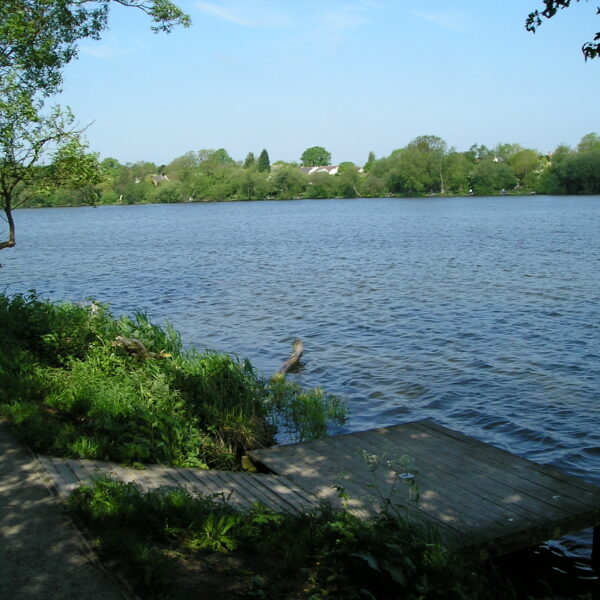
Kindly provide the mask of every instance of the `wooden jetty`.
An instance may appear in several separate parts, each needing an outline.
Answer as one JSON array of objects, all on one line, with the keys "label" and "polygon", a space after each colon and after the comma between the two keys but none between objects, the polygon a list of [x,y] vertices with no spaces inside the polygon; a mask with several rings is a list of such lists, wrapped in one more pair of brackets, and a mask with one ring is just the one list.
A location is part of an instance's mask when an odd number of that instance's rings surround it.
[{"label": "wooden jetty", "polygon": [[594,526],[594,563],[600,559],[600,488],[546,466],[534,463],[429,421],[425,420],[390,427],[337,436],[321,440],[249,452],[253,461],[274,473],[286,476],[290,481],[320,499],[329,501],[363,516],[375,515],[385,504],[402,515],[422,520],[439,528],[443,541],[450,547],[478,551],[482,557],[502,555]]},{"label": "wooden jetty", "polygon": [[478,552],[481,557],[502,555],[594,526],[593,561],[597,569],[600,558],[600,488],[546,466],[534,463],[424,419],[395,426],[249,452],[250,459],[268,474],[179,469],[150,464],[140,470],[103,462],[39,457],[57,491],[65,496],[78,484],[108,474],[136,483],[145,490],[166,486],[178,486],[245,506],[258,502],[276,511],[295,511],[327,501],[365,517],[377,514],[384,506],[402,516],[421,520],[438,528],[444,542],[450,547]]}]

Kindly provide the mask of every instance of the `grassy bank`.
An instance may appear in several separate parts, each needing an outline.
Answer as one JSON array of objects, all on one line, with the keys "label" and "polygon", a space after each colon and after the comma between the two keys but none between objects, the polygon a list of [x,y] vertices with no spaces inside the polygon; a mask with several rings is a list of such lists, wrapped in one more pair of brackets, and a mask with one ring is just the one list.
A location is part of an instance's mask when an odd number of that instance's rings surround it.
[{"label": "grassy bank", "polygon": [[344,420],[344,409],[339,399],[317,390],[306,391],[286,380],[261,380],[249,362],[223,354],[184,349],[180,335],[169,326],[161,327],[154,324],[143,314],[115,318],[105,306],[93,302],[83,305],[69,303],[57,304],[42,300],[33,294],[0,297],[0,409],[9,419],[18,436],[36,451],[55,455],[118,461],[122,463],[151,462],[171,465],[236,469],[246,450],[273,445],[276,432],[284,432],[299,441],[326,435],[327,424]]},{"label": "grassy bank", "polygon": [[495,599],[516,597],[507,582],[489,565],[476,564],[449,552],[440,544],[435,531],[418,524],[383,514],[369,521],[360,520],[346,512],[333,510],[327,506],[299,514],[277,514],[259,506],[249,510],[236,509],[214,498],[194,496],[182,490],[160,490],[143,494],[134,485],[106,480],[78,490],[70,497],[72,514],[92,533],[101,556],[126,577],[143,597],[189,598],[200,591],[214,600],[239,598],[288,599],[398,599]]}]

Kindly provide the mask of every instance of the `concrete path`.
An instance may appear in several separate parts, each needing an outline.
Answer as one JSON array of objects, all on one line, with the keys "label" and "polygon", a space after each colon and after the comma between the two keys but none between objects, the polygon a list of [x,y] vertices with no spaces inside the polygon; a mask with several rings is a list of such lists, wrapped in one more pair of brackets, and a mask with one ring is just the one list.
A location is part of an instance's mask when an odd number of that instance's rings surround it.
[{"label": "concrete path", "polygon": [[55,497],[50,493],[43,476],[43,471],[37,459],[12,436],[6,423],[0,421],[0,597],[12,600],[121,600],[130,598],[123,588],[105,572]]}]

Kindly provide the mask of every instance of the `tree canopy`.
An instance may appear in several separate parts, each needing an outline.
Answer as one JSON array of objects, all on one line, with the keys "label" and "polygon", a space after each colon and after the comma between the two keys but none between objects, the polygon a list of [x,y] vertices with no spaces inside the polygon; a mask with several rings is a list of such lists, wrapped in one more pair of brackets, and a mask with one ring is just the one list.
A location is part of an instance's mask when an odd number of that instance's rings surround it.
[{"label": "tree canopy", "polygon": [[[556,15],[559,10],[568,8],[571,4],[571,0],[543,0],[545,8],[542,11],[536,10],[530,13],[526,19],[525,28],[529,31],[535,33],[537,29],[543,23],[542,19],[550,19]],[[583,44],[582,51],[586,60],[600,57],[600,32],[596,32],[593,40]],[[600,7],[598,7],[595,14],[600,15]],[[579,2],[579,0],[574,1]]]},{"label": "tree canopy", "polygon": [[[94,155],[86,155],[86,146],[81,139],[83,128],[77,126],[70,111],[47,105],[49,98],[61,90],[64,67],[77,56],[77,43],[85,38],[98,39],[107,27],[110,8],[116,4],[137,9],[151,17],[153,30],[169,32],[174,25],[189,25],[189,17],[168,0],[3,0],[0,4],[0,202],[8,227],[6,239],[0,242],[0,249],[15,246],[15,227],[12,215],[15,195],[22,185],[27,184],[32,188],[46,189],[58,183],[69,181],[72,186],[93,184],[99,175],[99,166]],[[60,164],[42,166],[49,161],[55,162],[61,160]]]},{"label": "tree canopy", "polygon": [[331,164],[331,154],[323,146],[315,146],[309,148],[304,151],[301,157],[301,162],[303,166],[326,166]]},{"label": "tree canopy", "polygon": [[270,159],[267,150],[263,149],[260,154],[257,163],[257,170],[260,172],[269,172],[271,168]]}]

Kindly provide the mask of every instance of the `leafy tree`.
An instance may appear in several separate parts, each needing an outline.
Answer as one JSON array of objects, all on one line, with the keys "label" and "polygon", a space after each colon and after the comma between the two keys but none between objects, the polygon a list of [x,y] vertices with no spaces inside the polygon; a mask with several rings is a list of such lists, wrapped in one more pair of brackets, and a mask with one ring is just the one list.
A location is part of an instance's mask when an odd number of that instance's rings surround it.
[{"label": "leafy tree", "polygon": [[444,166],[446,191],[455,194],[466,194],[469,189],[469,183],[468,176],[473,166],[466,153],[451,151],[444,159]]},{"label": "leafy tree", "polygon": [[567,145],[561,144],[554,151],[551,156],[551,160],[553,163],[558,162],[574,154],[573,150]]},{"label": "leafy tree", "polygon": [[257,170],[260,172],[270,172],[271,168],[269,156],[267,150],[263,149],[260,154],[257,164]]},{"label": "leafy tree", "polygon": [[375,157],[375,153],[372,151],[370,151],[368,157],[367,161],[364,166],[364,173],[368,173],[376,159]]},{"label": "leafy tree", "polygon": [[473,191],[478,195],[486,195],[495,193],[504,190],[513,189],[517,183],[517,179],[511,166],[504,162],[495,162],[492,160],[484,160],[477,164],[471,173],[471,180]]},{"label": "leafy tree", "polygon": [[520,149],[509,157],[507,161],[513,169],[515,174],[519,180],[521,185],[531,189],[535,188],[537,177],[544,164],[541,156],[537,151],[530,149]]},{"label": "leafy tree", "polygon": [[[359,188],[361,181],[361,176],[356,166],[351,163],[341,163],[339,175],[337,178],[337,196],[352,198],[360,195],[359,192]],[[342,165],[348,165],[343,168],[342,170]]]},{"label": "leafy tree", "polygon": [[148,200],[154,203],[173,203],[182,202],[184,198],[182,192],[182,184],[178,181],[167,181],[159,186],[153,186],[153,191],[148,195]]},{"label": "leafy tree", "polygon": [[361,182],[361,195],[368,197],[379,197],[385,195],[387,192],[385,182],[382,177],[376,175],[370,170],[365,180]]},{"label": "leafy tree", "polygon": [[324,172],[316,173],[310,175],[309,187],[307,187],[306,194],[313,198],[331,198],[336,196],[336,192],[337,184],[336,177]]},{"label": "leafy tree", "polygon": [[199,166],[199,171],[208,176],[214,180],[223,180],[231,167],[232,167],[236,164],[225,149],[222,148],[217,150],[201,150],[198,157],[202,157]]},{"label": "leafy tree", "polygon": [[271,195],[283,199],[288,199],[300,197],[306,189],[308,181],[306,175],[301,171],[294,167],[282,167],[275,170],[270,178],[271,191]]},{"label": "leafy tree", "polygon": [[[52,188],[61,185],[75,187],[81,187],[99,181],[99,167],[96,155],[85,155],[86,146],[80,139],[81,131],[74,126],[74,120],[70,112],[53,109],[47,115],[38,114],[28,96],[20,97],[14,88],[10,94],[3,94],[0,98],[0,204],[4,212],[8,229],[5,240],[0,242],[0,249],[13,247],[16,243],[15,226],[12,210],[24,202],[25,198],[18,198],[18,191],[26,184],[36,196],[49,196]],[[55,160],[52,168],[44,168],[39,165],[44,157]]]},{"label": "leafy tree", "polygon": [[318,146],[308,148],[304,151],[300,159],[302,166],[325,166],[331,164],[331,154],[324,147]]},{"label": "leafy tree", "polygon": [[239,200],[257,200],[267,198],[269,190],[266,175],[253,169],[243,169],[238,169],[232,174],[231,179],[233,197]]},{"label": "leafy tree", "polygon": [[408,154],[418,153],[421,155],[418,160],[421,164],[424,171],[422,181],[423,186],[433,191],[437,191],[443,194],[446,192],[446,187],[444,177],[445,158],[448,152],[446,142],[442,139],[436,136],[430,135],[420,136],[408,144],[406,149]]},{"label": "leafy tree", "polygon": [[424,168],[420,161],[421,155],[407,153],[406,148],[396,150],[386,159],[381,159],[374,164],[368,175],[381,176],[385,184],[386,189],[392,194],[398,195],[415,196],[423,193],[425,189],[423,182],[424,178]]},{"label": "leafy tree", "polygon": [[472,162],[477,162],[491,157],[493,152],[484,145],[473,144],[465,154],[466,157]]},{"label": "leafy tree", "polygon": [[157,166],[155,163],[147,161],[138,161],[134,163],[129,165],[127,181],[132,181],[137,182],[146,179],[151,175],[157,173]]},{"label": "leafy tree", "polygon": [[577,148],[577,152],[583,152],[596,150],[600,150],[600,136],[595,133],[590,133],[583,136]]},{"label": "leafy tree", "polygon": [[279,159],[281,160],[274,161],[271,166],[271,170],[272,169],[283,167],[292,167],[297,168],[301,166],[297,161],[286,161]]},{"label": "leafy tree", "polygon": [[506,143],[502,144],[498,144],[495,148],[493,153],[495,157],[502,160],[509,161],[511,157],[519,152],[524,149],[518,144],[516,143]]},{"label": "leafy tree", "polygon": [[[525,28],[529,31],[535,33],[537,29],[542,23],[542,18],[549,19],[555,16],[558,10],[568,8],[571,4],[571,0],[543,0],[545,7],[543,11],[536,10],[530,13],[526,19]],[[586,60],[600,57],[600,32],[597,32],[594,37],[594,41],[584,43],[582,47],[582,51]],[[600,15],[600,7],[598,7],[596,14]],[[574,1],[579,2],[579,0]]]},{"label": "leafy tree", "polygon": [[444,193],[446,192],[446,183],[445,176],[447,156],[447,147],[445,141],[436,136],[421,136],[412,141],[404,148],[394,151],[387,161],[378,161],[373,164],[370,173],[383,178],[390,193],[410,196],[419,195],[430,191]]},{"label": "leafy tree", "polygon": [[554,160],[543,176],[541,186],[541,192],[552,194],[600,194],[600,149],[578,153],[561,156],[559,160]]},{"label": "leafy tree", "polygon": [[342,175],[341,174],[350,169],[356,169],[356,167],[354,163],[350,161],[345,161],[341,163],[340,163],[338,167],[338,174]]},{"label": "leafy tree", "polygon": [[220,148],[215,151],[214,152],[211,157],[212,160],[223,165],[228,165],[235,164],[235,162],[224,148]]},{"label": "leafy tree", "polygon": [[183,181],[190,177],[193,172],[198,168],[200,163],[197,154],[192,151],[173,159],[165,168],[165,173],[170,180]]},{"label": "leafy tree", "polygon": [[244,169],[248,169],[252,168],[256,166],[256,160],[255,156],[253,152],[249,152],[244,162],[243,167]]},{"label": "leafy tree", "polygon": [[[8,227],[5,241],[0,242],[0,249],[15,246],[15,226],[12,212],[15,207],[16,193],[23,183],[45,187],[56,184],[59,179],[56,172],[38,168],[45,160],[62,156],[64,166],[68,164],[72,170],[69,175],[76,185],[96,159],[84,157],[85,144],[81,142],[82,129],[77,127],[70,112],[45,106],[49,97],[61,90],[63,68],[77,56],[77,42],[85,38],[98,39],[107,26],[110,8],[116,4],[138,9],[152,17],[154,31],[168,31],[176,24],[189,25],[189,18],[168,0],[4,0],[0,5],[0,169],[0,201]],[[66,173],[63,167],[59,175],[64,177]]]}]

